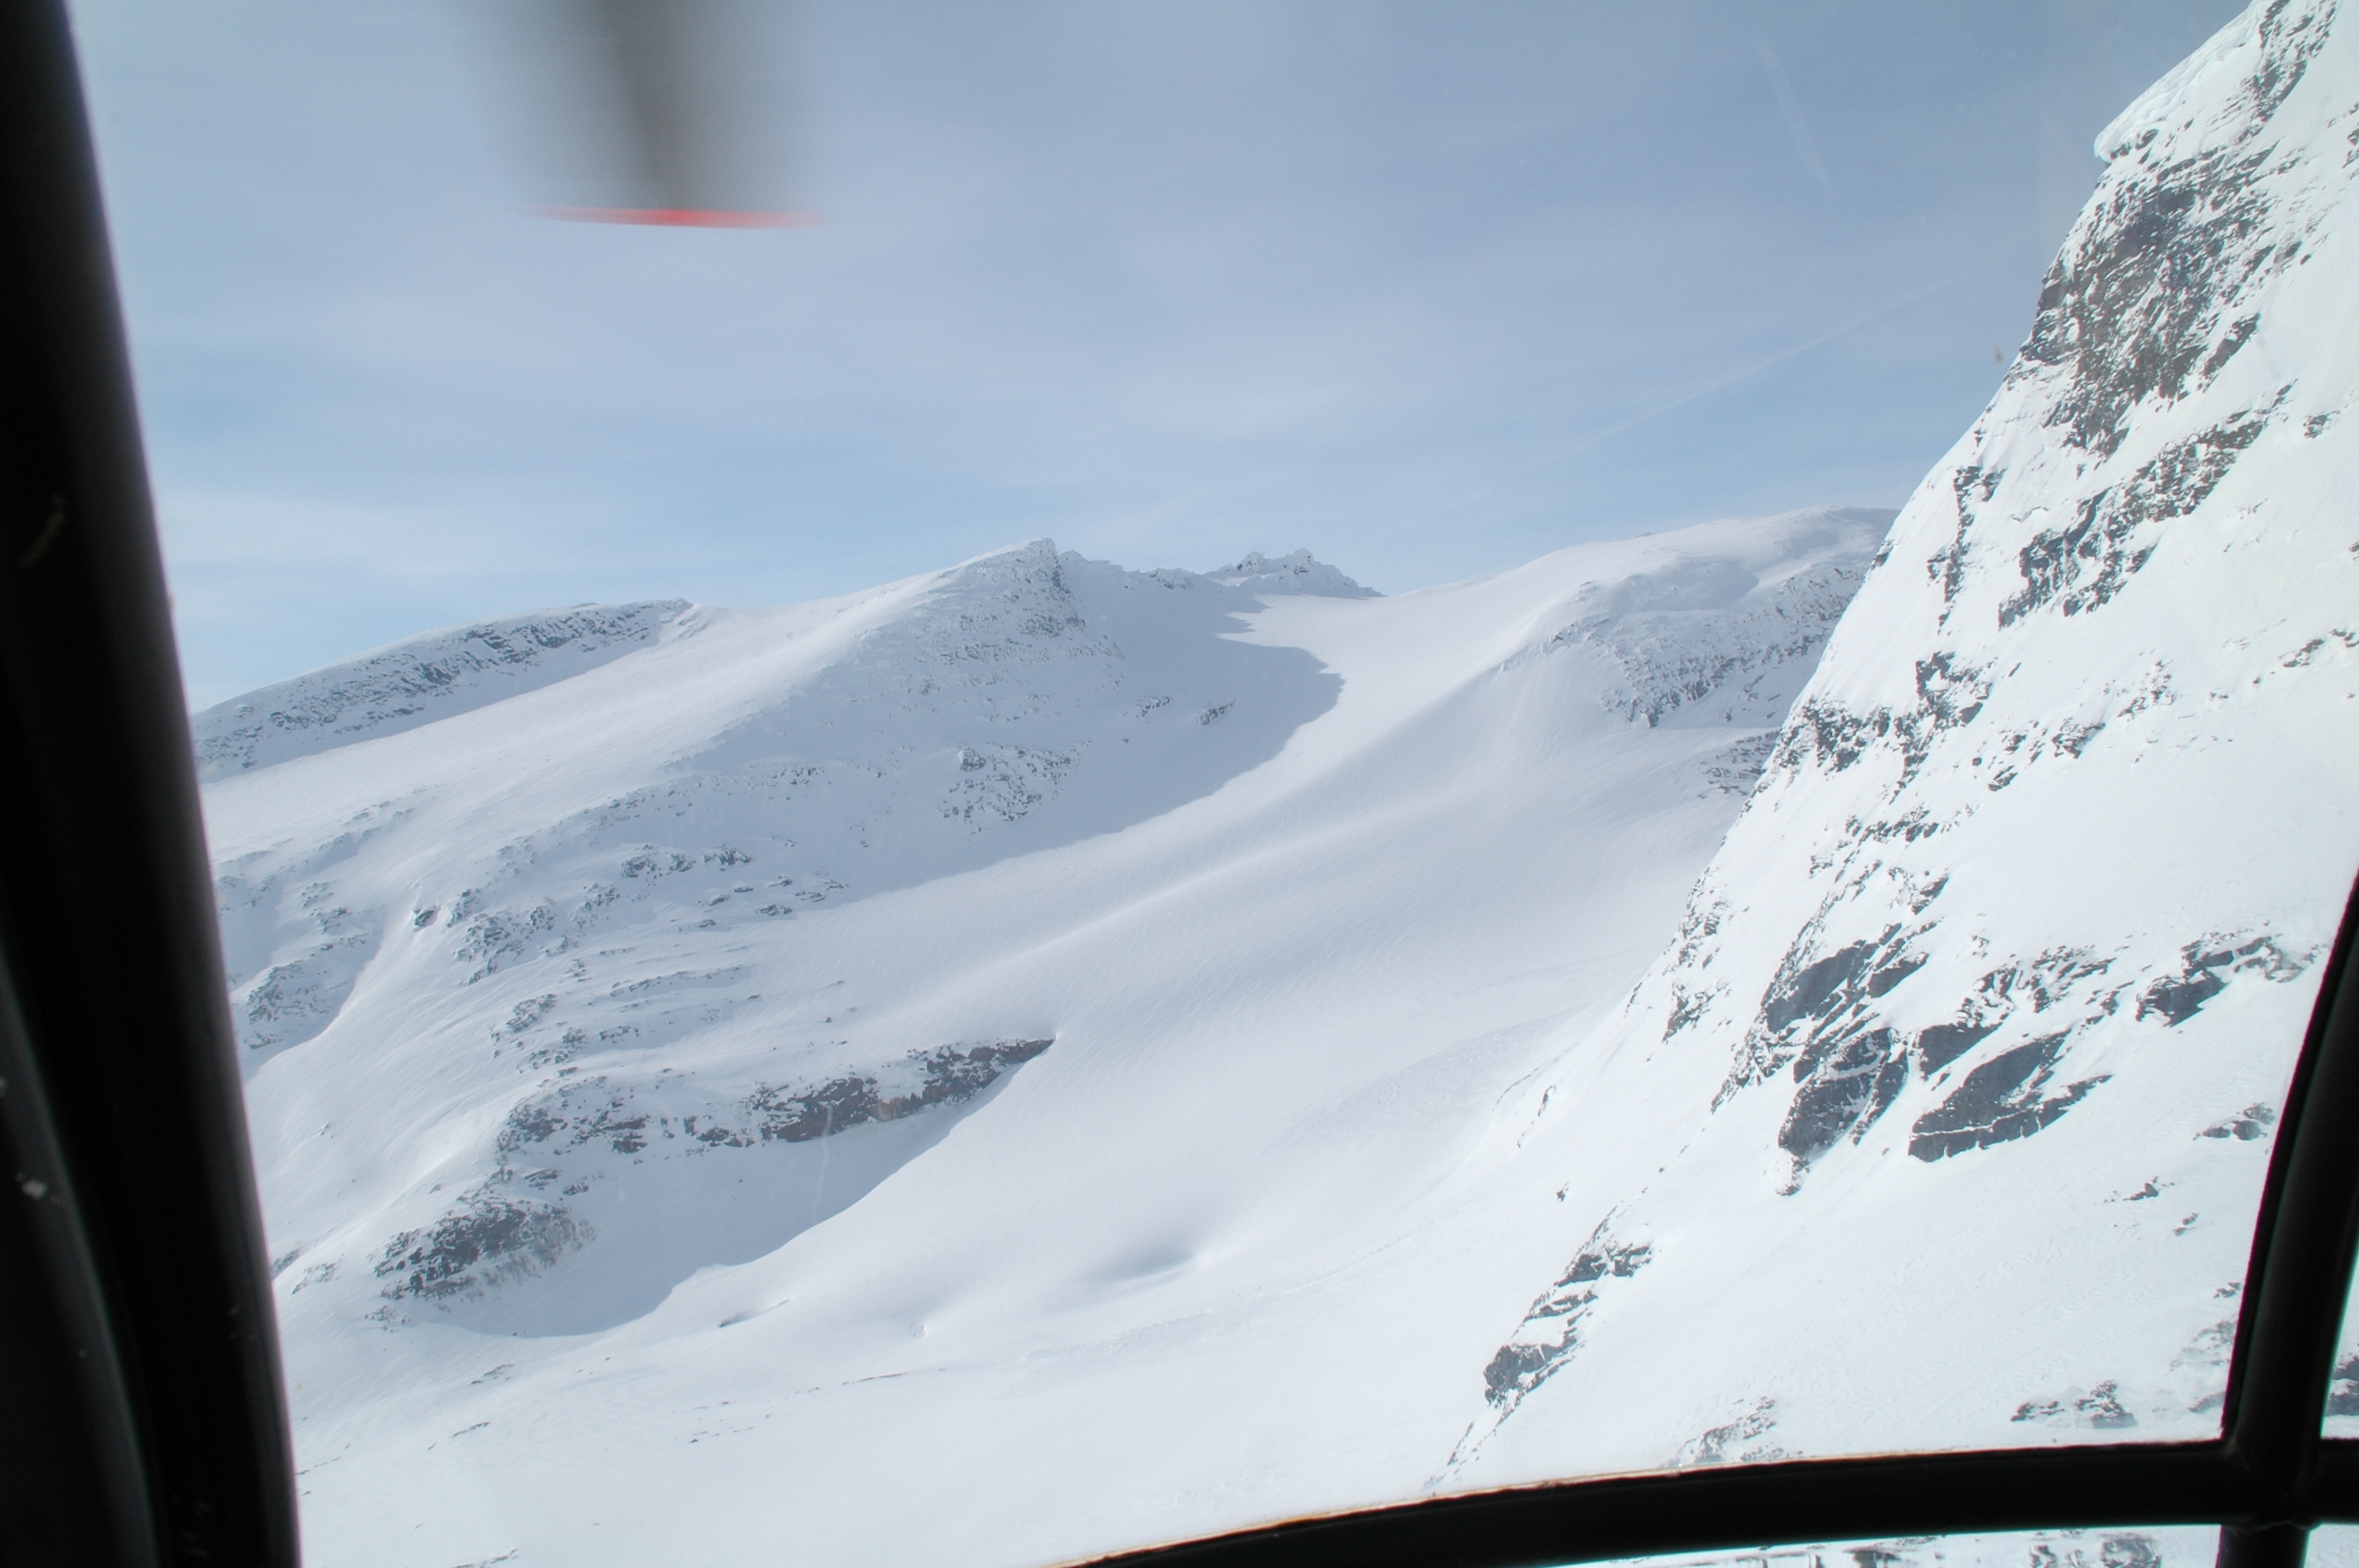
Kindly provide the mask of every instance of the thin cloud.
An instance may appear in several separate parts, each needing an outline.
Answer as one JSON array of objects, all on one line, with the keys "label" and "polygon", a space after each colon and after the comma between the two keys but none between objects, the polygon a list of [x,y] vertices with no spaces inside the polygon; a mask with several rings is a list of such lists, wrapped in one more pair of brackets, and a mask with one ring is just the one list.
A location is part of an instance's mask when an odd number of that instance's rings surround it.
[{"label": "thin cloud", "polygon": [[[2185,49],[2181,27],[2127,30],[2080,69],[1984,47],[2046,27],[2049,0],[1955,10],[1856,6],[1813,38],[1807,127],[1779,63],[1726,8],[1557,6],[1481,13],[1210,0],[1181,14],[1016,0],[984,16],[944,0],[810,6],[814,229],[745,234],[529,222],[451,12],[395,0],[229,0],[201,14],[130,0],[72,0],[89,78],[190,690],[224,696],[423,626],[581,598],[785,603],[902,577],[1034,534],[1131,563],[1194,565],[1303,545],[1390,589],[1460,579],[1657,520],[1903,495],[1990,393],[1989,344],[2020,335],[2047,256],[2031,237],[2042,114],[2081,145]],[[1826,177],[1812,130],[1848,148],[1883,141],[1832,202],[1794,182],[1762,120],[1756,70],[1768,76],[1810,179]],[[2005,258],[1823,360],[1809,349],[1983,254]],[[2215,26],[2240,0],[2138,0]]]},{"label": "thin cloud", "polygon": [[1375,537],[1388,539],[1462,515],[1499,491],[1508,479],[1520,479],[1561,462],[1671,412],[1738,384],[1962,284],[2005,258],[2005,251],[1997,249],[1959,270],[1873,307],[1760,358],[1721,372],[1670,396],[1527,460],[1447,508],[1379,530]]}]

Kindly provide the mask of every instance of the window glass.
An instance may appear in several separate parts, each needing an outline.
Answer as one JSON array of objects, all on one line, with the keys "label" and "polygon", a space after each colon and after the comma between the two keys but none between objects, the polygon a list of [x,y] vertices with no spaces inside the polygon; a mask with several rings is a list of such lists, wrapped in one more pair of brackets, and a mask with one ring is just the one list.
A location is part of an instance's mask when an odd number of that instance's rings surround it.
[{"label": "window glass", "polygon": [[[80,5],[175,594],[312,1553],[333,1563],[749,1559],[1051,1562],[1324,1510],[1559,1477],[1870,1452],[2202,1439],[2217,1433],[2254,1216],[2291,1066],[2359,857],[2359,553],[2347,516],[2359,374],[2347,189],[2359,15],[2298,4],[1695,6],[802,7],[761,56],[805,117],[803,185],[734,226],[728,181],[545,197],[508,162],[503,118],[604,47],[579,7],[164,7]],[[2144,1568],[2202,1533],[2097,1533],[1840,1550]]]},{"label": "window glass", "polygon": [[2359,1563],[2359,1525],[2327,1523],[2316,1527],[2310,1534],[2306,1562],[2308,1568],[2353,1568]]},{"label": "window glass", "polygon": [[[1658,1565],[1662,1568],[2207,1568],[2216,1561],[2219,1530],[2212,1527],[2171,1526],[2111,1530],[1997,1532],[1763,1548],[1752,1551],[1618,1560],[1621,1563]],[[2317,1552],[2320,1532],[2313,1534],[2312,1552]]]},{"label": "window glass", "polygon": [[2324,1433],[2331,1438],[2359,1438],[2359,1322],[2348,1303],[2330,1382],[2324,1418]]}]

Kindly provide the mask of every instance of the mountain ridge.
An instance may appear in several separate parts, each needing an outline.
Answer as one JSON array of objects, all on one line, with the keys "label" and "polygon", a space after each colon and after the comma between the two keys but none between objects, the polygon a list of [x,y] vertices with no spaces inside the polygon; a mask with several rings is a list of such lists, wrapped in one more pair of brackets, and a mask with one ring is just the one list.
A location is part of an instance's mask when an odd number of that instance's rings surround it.
[{"label": "mountain ridge", "polygon": [[[1343,682],[1302,651],[1237,631],[1277,603],[1326,614],[1433,617],[1449,590],[1384,601],[1306,556],[1222,574],[1122,571],[1036,541],[864,595],[779,611],[666,611],[660,634],[558,679],[402,730],[359,734],[209,784],[241,1053],[259,1089],[299,1051],[321,1090],[344,1094],[321,1051],[410,1011],[418,1066],[385,1085],[397,1098],[462,1068],[432,1123],[475,1126],[473,1159],[440,1162],[430,1201],[404,1200],[371,1243],[364,1317],[390,1325],[417,1316],[540,1334],[622,1322],[653,1305],[671,1279],[649,1256],[763,1250],[830,1215],[931,1148],[1061,1034],[1040,1008],[864,1037],[819,996],[789,1061],[737,1044],[700,1064],[683,1043],[739,1033],[776,1006],[777,983],[742,955],[800,923],[1194,810],[1265,768],[1337,703]],[[1720,800],[1757,757],[1762,706],[1795,690],[1885,519],[1855,509],[1713,526],[1588,552],[1661,574],[1702,549],[1714,591],[1682,608],[1656,583],[1646,633],[1611,653],[1560,633],[1608,625],[1566,561],[1491,580],[1527,605],[1513,646],[1565,672],[1593,728],[1628,728],[1612,685],[1680,645],[1676,628],[1710,629],[1720,679],[1756,685],[1681,750],[1695,800]],[[675,1245],[616,1206],[651,1158],[681,1187],[667,1204],[711,1211]],[[1757,665],[1732,655],[1728,605],[1785,607]],[[723,1162],[768,1145],[812,1145],[753,1188]],[[349,1245],[338,1265],[310,1261],[287,1287],[312,1300],[354,1276]],[[742,1207],[783,1181],[793,1220],[759,1220]],[[1481,653],[1459,650],[1457,681],[1500,678]],[[391,652],[431,658],[455,639],[445,633]],[[279,1249],[291,1265],[321,1250],[317,1234]],[[1452,699],[1447,683],[1407,710]]]},{"label": "mountain ridge", "polygon": [[[348,935],[373,944],[317,1032],[245,1052],[314,1549],[355,1563],[532,1552],[571,1563],[774,1552],[781,1519],[820,1558],[1039,1563],[1429,1493],[1811,1454],[2216,1437],[2253,1213],[2288,1069],[2359,849],[2359,541],[2344,503],[2359,351],[2343,197],[2359,159],[2359,47],[2329,4],[2261,0],[2106,132],[2106,172],[2045,282],[2026,346],[1986,410],[1892,518],[1822,510],[1579,547],[1483,579],[1383,599],[1244,590],[1317,574],[1251,557],[1217,575],[1139,573],[1022,548],[973,563],[960,590],[738,613],[492,708],[209,784],[234,972],[249,979]],[[877,1530],[875,1499],[912,1484],[929,1503]]]}]

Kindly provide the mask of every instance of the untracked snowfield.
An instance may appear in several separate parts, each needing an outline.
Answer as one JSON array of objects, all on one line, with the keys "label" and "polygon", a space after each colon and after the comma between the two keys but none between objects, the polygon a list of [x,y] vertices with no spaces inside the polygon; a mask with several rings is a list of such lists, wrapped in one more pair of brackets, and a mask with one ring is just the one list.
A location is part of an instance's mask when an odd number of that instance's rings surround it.
[{"label": "untracked snowfield", "polygon": [[201,713],[195,721],[297,1426],[308,1553],[321,1563],[1040,1563],[1315,1510],[1558,1476],[1875,1449],[2201,1437],[2215,1431],[2253,1212],[2286,1079],[2359,851],[2359,270],[2343,208],[2359,157],[2359,37],[2326,4],[2256,5],[2108,127],[2107,172],[2057,261],[2006,385],[1899,513],[1812,511],[1567,550],[1495,578],[1386,599],[1306,557],[1135,573],[1031,543],[860,596],[764,611],[658,603],[570,609],[433,634]]}]

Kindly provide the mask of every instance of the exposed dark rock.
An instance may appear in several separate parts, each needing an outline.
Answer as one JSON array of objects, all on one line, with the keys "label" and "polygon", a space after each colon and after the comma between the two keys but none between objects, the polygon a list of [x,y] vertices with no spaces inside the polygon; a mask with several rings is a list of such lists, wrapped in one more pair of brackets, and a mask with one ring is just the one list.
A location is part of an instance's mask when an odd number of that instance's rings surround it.
[{"label": "exposed dark rock", "polygon": [[504,1027],[505,1033],[511,1034],[522,1034],[545,1017],[558,1004],[554,993],[523,1000],[515,1006]]},{"label": "exposed dark rock", "polygon": [[[457,957],[460,961],[481,961],[468,981],[473,984],[525,955],[541,935],[555,930],[557,911],[546,902],[526,910],[491,912],[473,916],[463,930]],[[446,924],[456,925],[460,918],[462,905],[455,905]]]},{"label": "exposed dark rock", "polygon": [[238,1039],[250,1051],[303,1043],[321,1034],[340,1012],[363,967],[375,951],[374,934],[335,937],[300,957],[269,966],[232,996]]},{"label": "exposed dark rock", "polygon": [[2337,7],[2332,0],[2312,0],[2296,11],[2293,0],[2273,0],[2259,22],[2259,35],[2264,47],[2263,58],[2247,89],[2257,114],[2263,118],[2272,114],[2299,82],[2314,55],[2326,40]]},{"label": "exposed dark rock", "polygon": [[1602,1222],[1550,1288],[1533,1302],[1514,1336],[1497,1351],[1484,1370],[1485,1401],[1504,1413],[1553,1374],[1580,1348],[1579,1325],[1598,1299],[1598,1288],[1606,1280],[1634,1276],[1652,1257],[1651,1245],[1617,1243],[1609,1234],[1610,1220]]},{"label": "exposed dark rock", "polygon": [[[2059,367],[2067,373],[2049,423],[2064,427],[2068,441],[2102,458],[2118,449],[2132,409],[2150,398],[2178,399],[2194,388],[2208,363],[2215,371],[2253,330],[2227,318],[2256,280],[2293,262],[2294,246],[2278,246],[2265,233],[2268,205],[2257,181],[2276,159],[2276,147],[2236,144],[2179,160],[2120,185],[2089,215],[2048,275],[2017,375]],[[2254,81],[2298,81],[2322,28],[2311,29],[2305,16],[2289,28],[2264,29],[2264,62]],[[2274,88],[2260,97],[2273,107],[2283,92]]]},{"label": "exposed dark rock", "polygon": [[[1016,746],[993,746],[986,749],[963,748],[960,781],[946,796],[940,809],[943,817],[962,819],[979,830],[990,821],[1013,823],[1056,793],[1079,759],[1073,752]],[[1229,704],[1199,715],[1199,723],[1209,724],[1227,711]]]},{"label": "exposed dark rock", "polygon": [[1854,986],[1864,979],[1881,942],[1860,941],[1849,945],[1836,952],[1779,977],[1764,999],[1761,1019],[1762,1028],[1772,1033],[1783,1032],[1802,1019],[1828,1016]]},{"label": "exposed dark rock", "polygon": [[437,1301],[478,1294],[499,1281],[538,1274],[592,1237],[562,1204],[521,1203],[480,1191],[462,1200],[463,1206],[426,1228],[405,1231],[387,1245],[374,1270],[378,1278],[392,1280],[380,1293],[389,1300],[407,1296]]},{"label": "exposed dark rock", "polygon": [[1950,544],[1935,553],[1927,562],[1929,575],[1941,587],[1945,607],[1953,602],[1963,585],[1966,557],[1969,552],[1968,536],[1977,518],[1977,506],[1991,500],[2005,470],[1973,464],[1961,466],[1951,476],[1952,492],[1958,513],[1958,526]]},{"label": "exposed dark rock", "polygon": [[2326,1411],[2329,1416],[2359,1417],[2359,1351],[2343,1356],[2336,1365],[2330,1383]]},{"label": "exposed dark rock", "polygon": [[1904,741],[1919,749],[1910,763],[1911,769],[1919,763],[1932,732],[1970,724],[1980,714],[1991,690],[1991,682],[1984,670],[1959,663],[1956,654],[1944,651],[1917,661],[1915,679],[1924,722],[1904,728]]},{"label": "exposed dark rock", "polygon": [[1485,1400],[1495,1407],[1508,1402],[1544,1380],[1557,1357],[1556,1347],[1527,1343],[1511,1343],[1501,1346],[1484,1370]]},{"label": "exposed dark rock", "polygon": [[[2109,1535],[2103,1540],[2098,1555],[2099,1568],[2163,1568],[2164,1560],[2153,1538],[2137,1534]],[[2035,1552],[2032,1568],[2049,1568]],[[2054,1557],[2053,1549],[2048,1549],[2049,1556]]]},{"label": "exposed dark rock", "polygon": [[630,1110],[631,1090],[614,1094],[608,1080],[600,1076],[569,1084],[544,1099],[524,1102],[513,1108],[495,1143],[504,1156],[565,1133],[566,1147],[578,1147],[603,1140],[617,1153],[636,1153],[647,1148],[647,1114]]},{"label": "exposed dark rock", "polygon": [[1692,992],[1675,987],[1673,992],[1673,1003],[1668,1015],[1663,1038],[1666,1042],[1701,1018],[1720,993],[1715,988]]},{"label": "exposed dark rock", "polygon": [[2074,1390],[2057,1399],[2023,1401],[2010,1418],[2013,1422],[2031,1422],[2082,1426],[2102,1430],[2125,1429],[2136,1425],[2136,1416],[2119,1402],[2117,1382],[2106,1379],[2084,1393]]},{"label": "exposed dark rock", "polygon": [[1703,764],[1705,776],[1719,794],[1742,795],[1753,790],[1779,743],[1777,731],[1767,731],[1736,742]]},{"label": "exposed dark rock", "polygon": [[2056,1120],[2109,1076],[2101,1076],[2071,1084],[2056,1096],[2041,1098],[2071,1033],[2068,1030],[2036,1039],[2000,1054],[1969,1074],[1962,1085],[1940,1105],[1919,1119],[1912,1130],[1908,1153],[1928,1162],[2032,1135]]},{"label": "exposed dark rock", "polygon": [[1924,957],[1903,953],[1868,977],[1867,994],[1873,998],[1880,998],[1928,961]]},{"label": "exposed dark rock", "polygon": [[466,710],[482,700],[533,688],[645,644],[688,607],[683,600],[585,607],[437,633],[261,689],[192,716],[191,728],[201,777],[213,779],[368,734],[394,734],[440,717]]},{"label": "exposed dark rock", "polygon": [[2218,372],[2247,341],[2259,322],[2258,314],[2241,317],[2232,326],[2204,362],[2199,373],[2201,380],[2210,381]]},{"label": "exposed dark rock", "polygon": [[1815,700],[1800,705],[1790,719],[1769,765],[1795,769],[1806,759],[1821,760],[1833,772],[1842,773],[1892,734],[1894,715],[1886,708],[1859,714],[1832,702]]},{"label": "exposed dark rock", "polygon": [[1859,713],[1831,700],[1816,699],[1801,705],[1790,719],[1769,766],[1794,771],[1814,761],[1839,773],[1871,752],[1897,743],[1901,768],[1895,788],[1913,779],[1941,733],[1971,724],[1982,712],[1994,684],[1985,669],[1960,663],[1956,654],[1945,650],[1918,661],[1915,673],[1918,702],[1907,709],[1882,708]]},{"label": "exposed dark rock", "polygon": [[1857,1141],[1896,1099],[1908,1080],[1908,1047],[1892,1028],[1877,1023],[1871,1005],[1923,966],[1925,959],[1906,946],[1929,927],[1904,934],[1896,925],[1874,940],[1855,941],[1822,957],[1810,958],[1810,933],[1797,940],[1763,999],[1761,1013],[1742,1048],[1738,1066],[1719,1092],[1715,1106],[1747,1084],[1765,1081],[1790,1063],[1798,1090],[1779,1132],[1778,1143],[1796,1162],[1795,1176],[1847,1135]]},{"label": "exposed dark rock", "polygon": [[1779,1132],[1778,1144],[1801,1165],[1808,1165],[1847,1134],[1858,1138],[1890,1105],[1908,1078],[1906,1052],[1894,1050],[1894,1031],[1878,1027],[1852,1036],[1835,1052],[1822,1058],[1795,1098]]},{"label": "exposed dark rock", "polygon": [[[1733,1422],[1711,1428],[1683,1444],[1672,1462],[1675,1468],[1717,1465],[1734,1460],[1740,1463],[1761,1463],[1786,1456],[1783,1448],[1754,1441],[1770,1433],[1776,1424],[1776,1400],[1767,1397],[1756,1400],[1750,1409]],[[1869,1552],[1869,1558],[1889,1560],[1890,1554]]]},{"label": "exposed dark rock", "polygon": [[967,1048],[946,1045],[908,1056],[920,1079],[916,1088],[899,1095],[885,1091],[875,1075],[850,1074],[793,1093],[762,1085],[744,1103],[762,1141],[804,1141],[868,1122],[890,1121],[935,1105],[954,1103],[973,1098],[1004,1073],[1048,1050],[1053,1039],[1000,1041]]},{"label": "exposed dark rock", "polygon": [[2138,535],[2147,524],[2182,518],[2196,508],[2268,423],[2267,411],[2244,413],[2208,430],[2168,445],[2124,482],[2103,490],[2081,502],[2075,521],[2067,528],[2042,530],[2021,550],[2018,564],[2026,586],[1999,608],[2002,627],[2051,602],[2069,616],[2101,608],[2145,565],[2156,546],[2152,537]]},{"label": "exposed dark rock", "polygon": [[545,1103],[528,1102],[514,1107],[495,1141],[495,1145],[504,1154],[530,1143],[545,1141],[567,1126],[566,1119]]},{"label": "exposed dark rock", "polygon": [[2274,1108],[2256,1102],[2235,1116],[2225,1118],[2204,1129],[2198,1136],[2209,1139],[2234,1139],[2245,1141],[2253,1141],[2266,1138],[2277,1115]]},{"label": "exposed dark rock", "polygon": [[2252,972],[2276,982],[2292,979],[2307,967],[2308,959],[2287,953],[2267,934],[2239,942],[2229,939],[2211,939],[2188,945],[2182,951],[2181,972],[2154,980],[2138,998],[2135,1017],[2140,1020],[2158,1013],[2168,1026],[2177,1026],[2194,1015],[2209,1000],[2225,989],[2229,979],[2237,972]]},{"label": "exposed dark rock", "polygon": [[1960,1022],[1932,1026],[1921,1031],[1916,1039],[1920,1069],[1928,1077],[1962,1055],[1996,1029],[1996,1024]]}]

